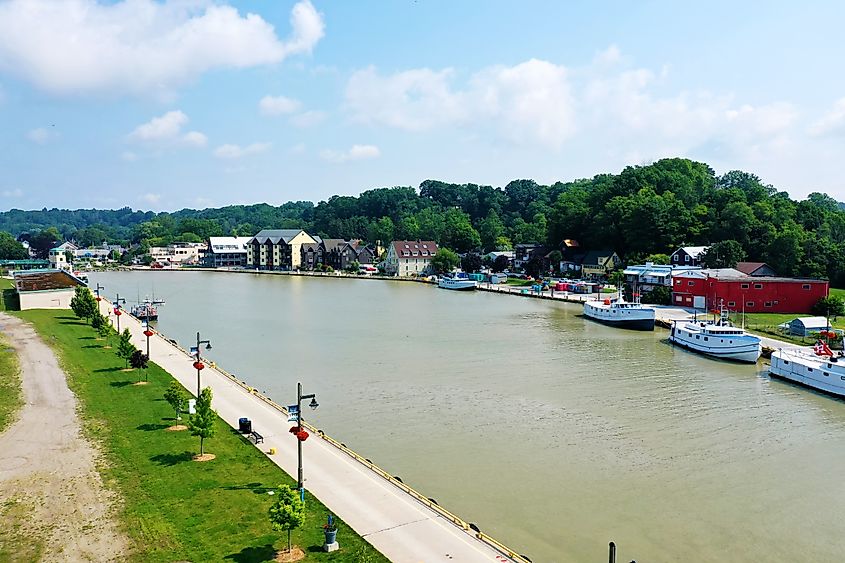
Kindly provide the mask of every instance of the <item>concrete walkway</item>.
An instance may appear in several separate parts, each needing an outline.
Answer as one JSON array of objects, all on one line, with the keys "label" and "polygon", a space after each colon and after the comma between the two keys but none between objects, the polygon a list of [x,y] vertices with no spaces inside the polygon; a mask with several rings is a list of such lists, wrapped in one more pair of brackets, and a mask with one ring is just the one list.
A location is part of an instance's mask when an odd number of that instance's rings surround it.
[{"label": "concrete walkway", "polygon": [[[309,491],[389,559],[398,563],[519,561],[476,538],[473,532],[466,531],[357,460],[330,443],[313,434],[303,445],[305,488]],[[219,371],[207,366],[201,373],[201,387],[211,387],[214,395],[213,407],[221,418],[234,428],[238,428],[238,418],[245,417],[251,418],[253,429],[264,436],[264,443],[259,446],[273,462],[294,478],[297,472],[297,441],[288,431],[291,425],[284,414]],[[192,367],[193,359],[157,334],[150,338],[150,359],[171,374],[193,394],[197,388],[197,371]],[[146,351],[146,341],[140,321],[124,313],[120,318],[121,330],[128,328],[132,334],[134,343],[140,350]],[[101,303],[101,311],[108,316],[110,304],[105,299]],[[207,443],[207,449],[214,453],[213,439]],[[267,453],[271,448],[277,449],[274,455]],[[343,547],[343,537],[337,539]]]}]

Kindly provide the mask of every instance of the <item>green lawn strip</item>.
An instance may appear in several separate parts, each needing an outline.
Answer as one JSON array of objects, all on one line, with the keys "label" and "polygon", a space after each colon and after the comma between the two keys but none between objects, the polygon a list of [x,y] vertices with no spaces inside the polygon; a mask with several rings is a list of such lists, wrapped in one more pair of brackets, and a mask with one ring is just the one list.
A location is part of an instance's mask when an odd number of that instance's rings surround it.
[{"label": "green lawn strip", "polygon": [[527,280],[516,278],[507,278],[506,285],[522,287],[523,286],[529,286],[533,285],[538,282],[531,280]]},{"label": "green lawn strip", "polygon": [[830,288],[829,291],[829,295],[832,296],[841,297],[839,298],[845,299],[845,289]]},{"label": "green lawn strip", "polygon": [[[124,500],[119,516],[133,544],[132,560],[148,562],[180,560],[254,562],[271,560],[276,547],[285,548],[286,534],[272,531],[267,514],[274,497],[266,493],[280,484],[295,485],[294,481],[219,418],[215,437],[206,440],[205,450],[218,456],[214,461],[199,463],[190,459],[199,449],[199,439],[185,431],[173,432],[163,430],[174,423],[172,410],[162,397],[172,377],[155,364],[149,364],[148,385],[134,386],[138,378],[136,372],[121,371],[124,362],[94,338],[94,331],[67,311],[35,310],[15,314],[33,323],[43,338],[55,348],[68,375],[70,386],[79,398],[86,434],[100,443],[105,458],[101,472],[108,486],[116,490]],[[308,561],[387,561],[343,523],[338,534],[341,551],[322,553],[323,525],[329,510],[306,493],[306,523],[293,533],[293,541],[304,550]]]},{"label": "green lawn strip", "polygon": [[[809,316],[805,314],[785,313],[746,313],[744,316],[744,327],[751,332],[772,337],[781,340],[801,345],[810,345],[816,342],[816,338],[808,336],[804,337],[789,335],[784,333],[779,327],[780,324],[802,317]],[[737,326],[743,325],[743,316],[741,313],[731,314],[731,321]],[[831,326],[835,328],[845,328],[845,319],[836,318],[836,319],[831,318]]]},{"label": "green lawn strip", "polygon": [[6,429],[15,418],[17,412],[23,403],[19,365],[16,352],[10,346],[4,336],[0,333],[0,432]]}]

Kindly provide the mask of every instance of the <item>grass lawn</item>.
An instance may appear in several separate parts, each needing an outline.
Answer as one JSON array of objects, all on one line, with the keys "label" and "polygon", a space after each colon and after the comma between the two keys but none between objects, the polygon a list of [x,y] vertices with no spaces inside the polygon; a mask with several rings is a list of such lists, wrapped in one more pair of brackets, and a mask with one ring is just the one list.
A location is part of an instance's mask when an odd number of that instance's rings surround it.
[{"label": "grass lawn", "polygon": [[6,429],[15,418],[17,412],[23,403],[19,367],[16,354],[1,333],[0,336],[0,432]]},{"label": "grass lawn", "polygon": [[533,285],[538,282],[531,280],[526,280],[515,278],[507,278],[506,285],[523,287],[521,286],[529,286]]},{"label": "grass lawn", "polygon": [[[809,345],[815,343],[816,339],[812,337],[805,337],[785,335],[777,326],[781,324],[803,316],[811,316],[806,314],[762,313],[746,313],[744,322],[747,329],[752,332],[761,334],[802,345]],[[831,326],[835,328],[845,329],[845,318],[832,319],[831,320]],[[731,314],[731,321],[737,326],[741,326],[743,319],[742,313]]]},{"label": "grass lawn", "polygon": [[[280,485],[295,486],[295,482],[225,423],[217,420],[217,435],[205,441],[205,450],[218,456],[212,461],[203,463],[191,462],[191,456],[199,451],[199,439],[186,432],[170,432],[163,430],[173,424],[173,412],[162,396],[172,377],[153,363],[148,371],[149,385],[132,386],[138,378],[134,372],[123,372],[124,363],[111,350],[102,348],[103,341],[96,340],[94,331],[67,311],[38,310],[15,313],[34,324],[44,340],[54,347],[68,376],[69,384],[81,402],[81,412],[87,436],[99,443],[105,459],[100,470],[107,485],[117,491],[124,501],[117,515],[133,546],[132,560],[145,562],[200,561],[233,561],[237,563],[271,561],[276,548],[286,547],[286,533],[272,531],[267,514],[274,498],[266,493]],[[292,534],[293,542],[305,551],[307,561],[382,562],[387,560],[342,523],[338,535],[341,551],[322,553],[323,529],[328,510],[310,495],[306,494],[306,523]]]},{"label": "grass lawn", "polygon": [[[2,335],[0,335],[0,432],[4,430],[14,419],[15,414],[22,404],[22,396],[21,383],[19,375],[19,367],[16,355]],[[15,294],[12,281],[7,279],[0,279],[0,290],[3,294],[4,299],[0,299],[0,310],[6,311],[5,302],[6,291]]]},{"label": "grass lawn", "polygon": [[841,297],[839,298],[845,299],[845,289],[841,289],[831,288],[829,290],[829,295],[832,296]]}]

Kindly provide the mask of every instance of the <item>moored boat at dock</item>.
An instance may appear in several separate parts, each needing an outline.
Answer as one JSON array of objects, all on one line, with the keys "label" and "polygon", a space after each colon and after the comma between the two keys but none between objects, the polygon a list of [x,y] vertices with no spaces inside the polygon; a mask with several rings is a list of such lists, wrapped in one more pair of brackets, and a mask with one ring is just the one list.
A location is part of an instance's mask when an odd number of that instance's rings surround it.
[{"label": "moored boat at dock", "polygon": [[478,284],[475,280],[471,280],[465,272],[454,272],[456,273],[441,276],[438,281],[438,287],[446,289],[457,290],[475,290]]},{"label": "moored boat at dock", "polygon": [[743,328],[733,326],[728,319],[725,310],[721,308],[719,318],[714,321],[673,321],[671,326],[669,340],[673,343],[693,351],[716,358],[740,362],[755,363],[759,358],[762,352],[761,339],[757,336],[747,333]]},{"label": "moored boat at dock", "polygon": [[632,303],[626,301],[620,296],[615,299],[592,300],[584,302],[584,317],[611,326],[629,329],[650,331],[655,329],[655,310],[651,307],[636,302]]},{"label": "moored boat at dock", "polygon": [[129,312],[136,318],[144,320],[158,320],[158,315],[157,308],[151,301],[147,300],[143,302],[132,306]]},{"label": "moored boat at dock", "polygon": [[825,343],[819,342],[812,350],[804,348],[780,348],[772,353],[769,372],[771,376],[777,377],[840,397],[845,399],[845,358],[840,351],[836,356]]}]

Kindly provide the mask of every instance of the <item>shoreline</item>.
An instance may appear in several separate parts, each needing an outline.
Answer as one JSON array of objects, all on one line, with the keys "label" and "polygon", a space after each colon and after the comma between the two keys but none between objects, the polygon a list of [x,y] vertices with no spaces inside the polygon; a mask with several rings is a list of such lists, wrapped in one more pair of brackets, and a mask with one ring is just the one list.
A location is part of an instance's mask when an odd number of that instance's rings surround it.
[{"label": "shoreline", "polygon": [[[136,268],[121,268],[114,271],[191,272],[212,272],[230,274],[274,275],[336,279],[358,279],[408,283],[418,283],[436,286],[436,282],[425,279],[393,276],[382,276],[302,271],[284,271],[210,268],[205,267],[156,269]],[[493,285],[480,281],[477,290],[486,292],[575,304],[581,304],[599,294],[573,294],[566,292],[559,292],[555,295],[548,291],[538,293],[527,287],[511,286],[504,284]],[[673,321],[685,320],[693,316],[694,312],[669,305],[654,305],[656,313],[655,325],[667,330],[671,328]],[[761,338],[762,346],[762,358],[768,359],[775,350],[786,347],[806,348],[791,342],[767,336],[755,334]],[[105,273],[112,270],[97,270]]]},{"label": "shoreline", "polygon": [[[419,561],[428,552],[433,560],[444,548],[463,561],[507,560],[517,563],[530,563],[529,559],[479,530],[476,526],[451,513],[435,500],[415,490],[365,457],[303,420],[303,424],[315,440],[301,443],[307,466],[305,487],[384,555],[394,561]],[[214,408],[220,418],[234,429],[238,429],[238,418],[248,415],[265,439],[259,449],[291,477],[296,474],[296,441],[284,430],[289,426],[287,409],[273,401],[220,367],[210,363],[201,373],[202,387],[212,387],[215,399]],[[192,366],[193,355],[157,332],[150,340],[151,359],[195,396],[197,372]],[[122,327],[129,329],[136,346],[145,346],[146,342],[140,320],[125,312]],[[108,314],[112,304],[105,297],[100,303],[101,312]]]}]

